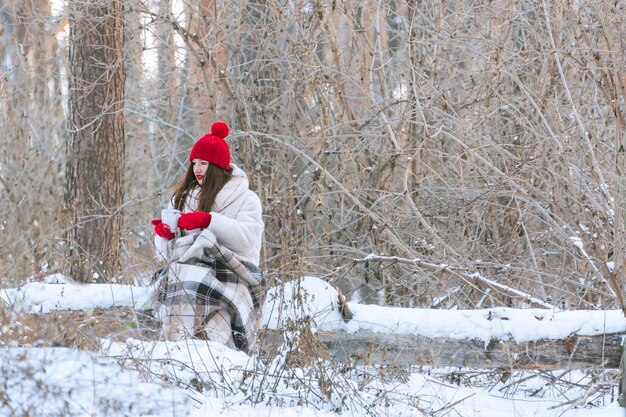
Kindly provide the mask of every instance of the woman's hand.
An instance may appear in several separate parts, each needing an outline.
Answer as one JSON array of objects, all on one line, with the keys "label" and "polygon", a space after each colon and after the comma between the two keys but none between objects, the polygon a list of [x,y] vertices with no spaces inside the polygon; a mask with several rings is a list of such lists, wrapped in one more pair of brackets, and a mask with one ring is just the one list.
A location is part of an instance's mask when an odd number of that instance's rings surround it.
[{"label": "woman's hand", "polygon": [[191,230],[199,228],[204,228],[208,227],[211,221],[211,214],[207,212],[202,212],[197,212],[186,213],[182,214],[178,222],[178,228],[186,230]]},{"label": "woman's hand", "polygon": [[168,225],[164,223],[159,219],[153,219],[151,223],[155,226],[154,229],[155,234],[161,237],[166,239],[170,239],[175,237],[175,235],[170,229]]}]

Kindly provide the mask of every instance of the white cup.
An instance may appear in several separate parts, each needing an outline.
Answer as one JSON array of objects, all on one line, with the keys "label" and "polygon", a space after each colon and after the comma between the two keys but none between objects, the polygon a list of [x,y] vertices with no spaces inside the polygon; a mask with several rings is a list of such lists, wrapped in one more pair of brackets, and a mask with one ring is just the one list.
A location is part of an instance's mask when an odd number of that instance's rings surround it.
[{"label": "white cup", "polygon": [[178,228],[178,221],[181,215],[181,211],[174,209],[163,209],[161,212],[161,218],[162,222],[168,225],[172,233],[176,233]]}]

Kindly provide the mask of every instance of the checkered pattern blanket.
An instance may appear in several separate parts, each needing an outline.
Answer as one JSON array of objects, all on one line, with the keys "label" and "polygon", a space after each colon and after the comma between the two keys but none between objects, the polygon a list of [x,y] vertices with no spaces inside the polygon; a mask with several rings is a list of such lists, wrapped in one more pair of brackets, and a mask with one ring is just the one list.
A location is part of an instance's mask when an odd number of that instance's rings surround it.
[{"label": "checkered pattern blanket", "polygon": [[180,323],[186,332],[195,335],[201,334],[204,326],[209,318],[219,311],[225,311],[230,318],[232,334],[233,347],[248,352],[254,346],[261,314],[261,308],[265,294],[265,288],[263,274],[257,266],[240,260],[229,250],[220,245],[214,235],[206,229],[202,232],[170,240],[168,250],[168,266],[161,270],[156,280],[156,293],[157,301],[160,305],[161,318],[164,322],[171,322],[173,318]]}]

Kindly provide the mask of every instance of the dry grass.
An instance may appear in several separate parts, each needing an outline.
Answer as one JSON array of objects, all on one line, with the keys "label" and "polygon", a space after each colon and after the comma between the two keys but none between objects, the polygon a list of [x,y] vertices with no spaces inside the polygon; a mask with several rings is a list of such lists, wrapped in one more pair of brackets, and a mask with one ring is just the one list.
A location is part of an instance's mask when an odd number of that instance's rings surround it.
[{"label": "dry grass", "polygon": [[130,338],[150,340],[157,340],[159,335],[158,323],[145,313],[123,308],[97,309],[90,311],[56,311],[44,315],[38,314],[19,314],[6,312],[2,317],[2,332],[0,332],[0,346],[31,346],[42,347],[59,346],[96,351],[100,346],[100,340],[104,338],[115,341],[124,341]]}]

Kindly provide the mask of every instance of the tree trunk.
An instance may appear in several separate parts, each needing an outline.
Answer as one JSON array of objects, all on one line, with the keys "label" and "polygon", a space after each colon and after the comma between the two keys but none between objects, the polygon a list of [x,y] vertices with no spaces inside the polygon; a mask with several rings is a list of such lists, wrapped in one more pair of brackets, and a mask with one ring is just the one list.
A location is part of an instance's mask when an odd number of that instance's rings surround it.
[{"label": "tree trunk", "polygon": [[82,282],[98,282],[109,281],[120,273],[120,236],[122,221],[121,207],[124,194],[124,116],[123,112],[125,75],[123,46],[124,42],[123,3],[116,0],[104,1],[79,1],[70,6],[70,37],[69,58],[70,62],[69,99],[70,119],[67,149],[68,157],[66,169],[65,200],[69,215],[70,224],[67,233],[69,247],[68,272],[71,277]]},{"label": "tree trunk", "polygon": [[624,362],[626,359],[626,343],[622,342],[622,358],[619,365],[620,374],[619,391],[619,403],[620,407],[626,408],[626,363]]}]

